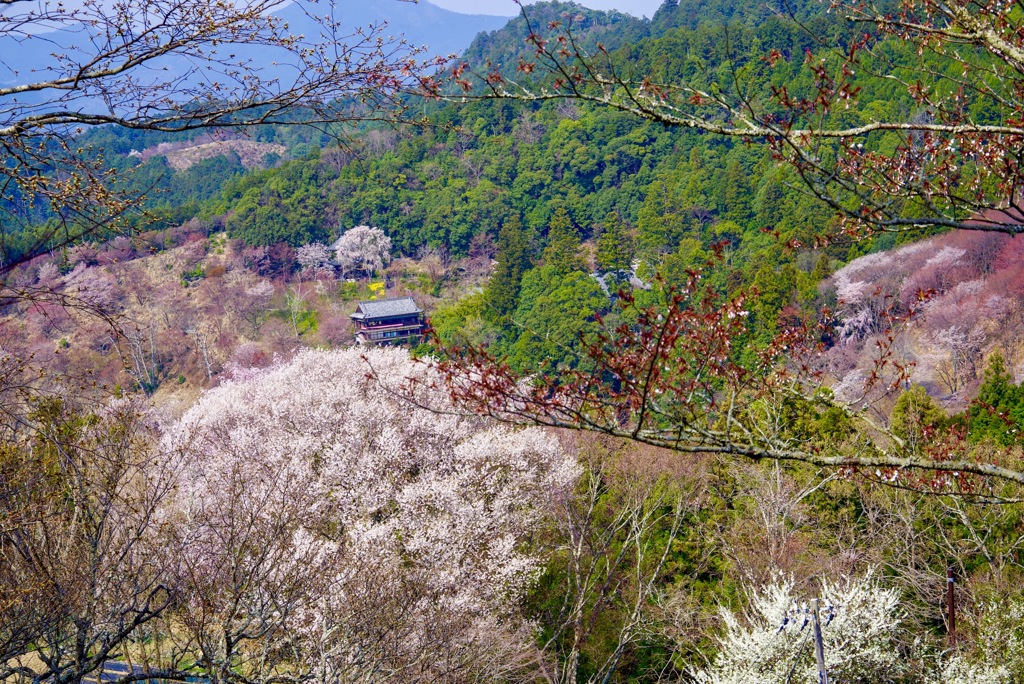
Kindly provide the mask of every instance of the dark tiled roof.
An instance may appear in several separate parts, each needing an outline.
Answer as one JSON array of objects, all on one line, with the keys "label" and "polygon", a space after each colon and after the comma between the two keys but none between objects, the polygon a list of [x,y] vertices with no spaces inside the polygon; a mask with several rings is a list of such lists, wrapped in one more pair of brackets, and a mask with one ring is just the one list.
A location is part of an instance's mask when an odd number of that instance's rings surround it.
[{"label": "dark tiled roof", "polygon": [[390,299],[375,301],[360,301],[352,318],[360,319],[371,318],[385,318],[420,314],[422,311],[411,297]]}]

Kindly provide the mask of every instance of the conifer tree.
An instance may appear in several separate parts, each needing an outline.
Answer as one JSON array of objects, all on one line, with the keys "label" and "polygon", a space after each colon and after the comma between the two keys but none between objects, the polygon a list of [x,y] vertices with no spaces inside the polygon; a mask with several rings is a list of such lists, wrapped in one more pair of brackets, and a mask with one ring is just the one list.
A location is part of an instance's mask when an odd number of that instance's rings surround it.
[{"label": "conifer tree", "polygon": [[508,319],[516,309],[523,274],[532,266],[530,256],[530,245],[518,214],[514,214],[503,223],[498,235],[496,260],[497,265],[487,287],[486,296],[489,314],[495,322],[499,323]]},{"label": "conifer tree", "polygon": [[671,237],[671,223],[674,219],[669,204],[669,191],[664,181],[659,180],[650,184],[647,190],[647,194],[639,210],[637,224],[637,242],[638,250],[643,257],[650,258],[656,258],[670,249]]},{"label": "conifer tree", "polygon": [[1020,387],[1015,385],[1002,355],[997,352],[991,355],[984,373],[984,380],[979,389],[977,400],[968,410],[971,440],[976,442],[990,440],[997,444],[1008,446],[1020,441],[1020,428],[1024,414],[1024,404]]},{"label": "conifer tree", "polygon": [[603,224],[603,229],[597,241],[597,251],[596,258],[598,270],[602,272],[624,270],[629,270],[631,264],[632,252],[630,240],[619,214],[613,211],[608,213]]},{"label": "conifer tree", "polygon": [[544,251],[542,257],[544,264],[552,267],[561,274],[584,270],[584,263],[580,256],[581,240],[579,233],[566,210],[560,207],[556,211],[549,225],[548,245]]},{"label": "conifer tree", "polygon": [[742,225],[749,221],[752,216],[750,197],[751,193],[745,172],[738,162],[734,160],[730,160],[727,165],[725,173],[724,184],[722,188],[723,216],[727,219],[732,220]]},{"label": "conifer tree", "polygon": [[832,274],[829,256],[825,253],[821,253],[810,276],[811,280],[815,283],[819,283]]}]

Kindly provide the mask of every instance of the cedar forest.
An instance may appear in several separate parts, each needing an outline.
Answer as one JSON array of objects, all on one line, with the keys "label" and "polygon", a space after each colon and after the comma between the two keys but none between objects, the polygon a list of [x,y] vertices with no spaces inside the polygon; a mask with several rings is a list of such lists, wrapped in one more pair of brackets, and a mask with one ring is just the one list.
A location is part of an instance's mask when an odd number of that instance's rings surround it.
[{"label": "cedar forest", "polygon": [[[878,121],[929,121],[917,74],[954,79],[962,58],[874,28],[872,48],[846,73],[865,28],[847,19],[843,3],[791,2],[777,11],[753,0],[667,0],[651,20],[557,2],[533,4],[503,29],[478,35],[461,58],[397,91],[388,116],[346,107],[282,109],[269,97],[243,126],[231,106],[202,123],[91,122],[68,138],[13,148],[3,191],[3,298],[0,302],[0,680],[15,682],[207,681],[226,684],[381,682],[816,682],[820,679],[808,604],[820,597],[823,658],[831,682],[1011,682],[1024,680],[1024,383],[1024,248],[1012,230],[951,230],[936,220],[908,230],[851,230],[838,198],[763,138],[718,134],[574,94],[533,97],[560,88],[558,68],[529,61],[546,49],[538,34],[646,78],[751,102],[810,101],[826,67],[843,70],[856,92],[822,116],[829,126],[850,128]],[[413,348],[360,348],[350,318],[358,301],[411,295],[428,316],[431,334]],[[73,174],[60,159],[77,146],[76,168],[125,201],[93,197],[102,216],[37,190]],[[973,123],[1020,125],[991,88],[969,91],[957,105]],[[1001,73],[977,45],[959,44],[991,78]],[[866,139],[884,155],[901,147],[897,132]],[[52,155],[32,183],[17,174],[36,155]],[[947,569],[955,580],[956,623],[947,610]],[[1012,5],[1000,26],[1021,24],[1021,7]],[[387,72],[416,69],[385,53]],[[912,218],[921,207],[908,199],[894,215]],[[651,365],[635,392],[636,363]]]}]

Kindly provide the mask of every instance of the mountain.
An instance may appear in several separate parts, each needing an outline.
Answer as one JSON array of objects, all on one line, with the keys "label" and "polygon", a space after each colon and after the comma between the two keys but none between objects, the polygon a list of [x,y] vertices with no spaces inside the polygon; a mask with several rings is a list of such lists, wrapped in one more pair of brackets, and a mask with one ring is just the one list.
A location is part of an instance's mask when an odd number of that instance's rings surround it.
[{"label": "mountain", "polygon": [[[365,2],[345,2],[335,6],[335,20],[344,26],[360,27],[387,22],[386,35],[405,38],[410,44],[427,47],[430,55],[445,55],[462,52],[480,32],[498,30],[508,22],[508,17],[463,14],[447,10],[422,0],[416,3],[393,0],[369,0]],[[317,27],[299,5],[293,3],[277,14],[287,20],[293,32],[310,34]],[[321,9],[314,5],[313,10]]]},{"label": "mountain", "polygon": [[[612,52],[622,46],[635,44],[650,35],[650,22],[621,12],[593,10],[573,2],[553,1],[530,5],[525,9],[530,23],[534,29],[546,34],[552,22],[561,22],[562,26],[570,27],[581,47],[593,53],[599,43]],[[467,61],[475,65],[490,64],[502,70],[513,70],[520,57],[531,58],[535,49],[525,40],[530,32],[527,20],[520,16],[507,21],[499,30],[478,34],[466,50],[464,56]]]},{"label": "mountain", "polygon": [[[460,14],[423,1],[416,3],[393,0],[367,0],[363,2],[348,2],[318,5],[291,3],[276,14],[288,22],[290,33],[304,35],[311,41],[323,31],[307,13],[321,15],[325,12],[332,12],[334,21],[348,33],[386,23],[385,36],[404,37],[410,44],[427,48],[427,56],[461,53],[478,33],[496,30],[507,24],[507,18],[497,16]],[[57,56],[64,56],[83,63],[90,55],[91,40],[85,29],[76,31],[57,31],[18,38],[10,35],[0,38],[0,87],[52,78],[61,71]],[[233,54],[250,58],[265,77],[278,77],[288,82],[288,70],[277,65],[282,56],[271,50],[234,45],[229,48]],[[159,63],[161,81],[168,73],[184,73],[193,66],[186,57],[175,56]],[[24,96],[20,102],[34,102],[31,96]]]}]

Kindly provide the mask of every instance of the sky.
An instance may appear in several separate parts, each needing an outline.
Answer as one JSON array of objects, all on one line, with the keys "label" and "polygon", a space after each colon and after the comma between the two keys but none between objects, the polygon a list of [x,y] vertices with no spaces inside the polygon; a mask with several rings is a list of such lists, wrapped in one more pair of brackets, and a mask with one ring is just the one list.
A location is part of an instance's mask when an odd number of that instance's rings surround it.
[{"label": "sky", "polygon": [[[482,14],[513,17],[519,14],[519,6],[512,0],[426,0],[433,4],[454,11],[469,14]],[[651,17],[664,0],[575,0],[576,2],[592,9],[607,10],[615,9],[639,17],[644,16]],[[83,4],[83,0],[44,0],[44,4],[57,5],[58,1],[62,6],[76,8]],[[529,4],[536,0],[524,0]]]},{"label": "sky", "polygon": [[[472,14],[486,14],[502,16],[513,16],[519,14],[519,7],[511,0],[429,0],[431,3],[453,11]],[[615,9],[639,17],[644,16],[651,17],[661,4],[663,0],[575,0],[580,4],[593,9],[608,10]]]}]

